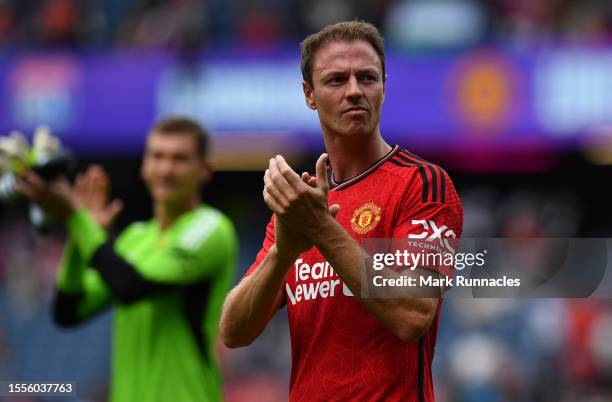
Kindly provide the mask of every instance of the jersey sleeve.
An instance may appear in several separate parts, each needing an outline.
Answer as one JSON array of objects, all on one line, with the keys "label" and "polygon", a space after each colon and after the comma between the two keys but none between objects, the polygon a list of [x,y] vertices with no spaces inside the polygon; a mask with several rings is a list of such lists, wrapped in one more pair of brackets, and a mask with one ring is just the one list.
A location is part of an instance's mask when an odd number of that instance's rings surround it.
[{"label": "jersey sleeve", "polygon": [[261,250],[257,254],[255,260],[244,275],[245,277],[249,275],[254,272],[258,268],[272,246],[275,242],[274,214],[272,216],[269,222],[266,227],[266,231]]},{"label": "jersey sleeve", "polygon": [[[463,210],[457,193],[449,177],[443,169],[437,167],[432,169],[431,176],[414,176],[407,189],[399,208],[397,221],[393,234],[393,239],[402,239],[402,244],[407,245],[408,252],[421,254],[430,257],[419,267],[432,269],[445,276],[452,276],[452,266],[444,257],[450,254],[455,255],[463,224]],[[440,256],[434,258],[434,254]]]},{"label": "jersey sleeve", "polygon": [[129,304],[161,292],[180,289],[206,279],[220,270],[235,270],[237,255],[237,238],[231,221],[218,211],[210,209],[186,227],[173,243],[165,247],[158,247],[155,251],[137,259],[129,259],[129,248],[138,247],[135,225],[128,227],[115,242],[99,233],[99,228],[90,216],[84,211],[74,215],[69,222],[69,232],[72,238],[82,233],[91,236],[87,239],[75,239],[75,244],[84,259],[90,256],[88,264],[96,270],[104,282],[114,300],[124,304]]},{"label": "jersey sleeve", "polygon": [[108,241],[108,237],[106,231],[97,224],[87,210],[80,208],[68,218],[67,225],[69,236],[80,256],[86,263],[90,261],[94,253],[101,245]]},{"label": "jersey sleeve", "polygon": [[53,316],[56,323],[62,326],[69,326],[77,324],[95,315],[110,305],[110,294],[99,274],[92,269],[87,267],[73,242],[69,239],[66,245],[57,278],[57,290],[53,303]]},{"label": "jersey sleeve", "polygon": [[[215,210],[209,210],[204,218],[195,220],[183,230],[174,243],[168,247],[160,248],[142,259],[129,261],[144,278],[156,282],[180,285],[188,285],[206,278],[224,269],[235,268],[238,250],[238,241],[232,222],[221,213]],[[117,240],[114,250],[121,255],[127,255],[126,250],[133,246],[138,246],[129,241],[129,234]]]}]

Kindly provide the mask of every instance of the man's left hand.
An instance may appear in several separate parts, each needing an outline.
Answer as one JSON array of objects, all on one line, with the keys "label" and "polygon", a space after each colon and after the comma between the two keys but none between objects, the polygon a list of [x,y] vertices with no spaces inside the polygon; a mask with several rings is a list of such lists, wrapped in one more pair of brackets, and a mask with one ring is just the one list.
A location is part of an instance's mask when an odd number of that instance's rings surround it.
[{"label": "man's left hand", "polygon": [[98,165],[93,165],[88,167],[86,171],[78,175],[75,181],[74,190],[74,198],[79,206],[86,208],[98,224],[106,229],[110,229],[115,219],[121,211],[123,207],[122,201],[118,199],[110,200],[110,178],[104,169]]},{"label": "man's left hand", "polygon": [[17,178],[16,185],[17,191],[42,208],[46,215],[59,222],[64,222],[73,214],[77,207],[68,181],[64,178],[48,182],[44,180],[33,171],[28,171],[22,176]]}]

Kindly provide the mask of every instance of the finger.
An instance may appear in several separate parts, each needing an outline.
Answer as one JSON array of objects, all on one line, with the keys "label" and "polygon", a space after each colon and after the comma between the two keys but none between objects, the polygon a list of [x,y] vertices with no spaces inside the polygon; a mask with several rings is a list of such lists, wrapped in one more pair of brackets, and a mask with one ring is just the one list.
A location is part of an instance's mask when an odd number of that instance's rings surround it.
[{"label": "finger", "polygon": [[39,175],[34,172],[35,171],[29,170],[24,176],[25,181],[26,181],[32,185],[35,189],[40,189],[46,186],[47,184]]},{"label": "finger", "polygon": [[48,191],[46,182],[33,172],[29,171],[23,176],[17,177],[16,182],[16,187],[20,192],[22,194],[35,203],[39,204],[43,201],[46,194],[45,192]]},{"label": "finger", "polygon": [[99,185],[104,185],[105,187],[108,183],[108,178],[106,174],[104,172],[101,167],[97,166],[93,166],[95,167],[92,167],[91,177],[94,182]]},{"label": "finger", "polygon": [[31,185],[31,184],[27,182],[24,178],[20,177],[16,178],[15,186],[16,190],[21,194],[28,198],[32,198],[35,194],[34,190]]},{"label": "finger", "polygon": [[83,172],[78,174],[75,180],[73,192],[77,200],[82,206],[86,206],[91,204],[91,194],[88,187],[89,185],[87,176],[85,172]]},{"label": "finger", "polygon": [[100,208],[105,206],[109,198],[110,188],[108,177],[100,165],[92,165],[88,170],[88,197],[93,205]]},{"label": "finger", "polygon": [[108,191],[108,177],[101,166],[97,165],[91,165],[89,171],[90,171],[91,187],[91,191],[95,194],[99,196],[106,196]]},{"label": "finger", "polygon": [[264,188],[263,193],[263,197],[265,202],[268,207],[272,212],[280,214],[284,213],[284,208],[282,208],[274,198],[274,197],[270,195],[266,188]]},{"label": "finger", "polygon": [[264,188],[275,200],[279,205],[287,205],[287,200],[284,195],[280,192],[276,186],[275,187],[270,176],[270,171],[271,170],[267,169],[264,175]]},{"label": "finger", "polygon": [[287,182],[287,183],[296,188],[301,185],[300,176],[295,172],[281,155],[277,155],[275,158],[279,170]]},{"label": "finger", "polygon": [[91,199],[93,191],[95,185],[92,180],[93,180],[92,174],[93,176],[92,166],[89,166],[83,174],[82,177],[82,185],[81,189],[82,191],[82,195],[88,199]]},{"label": "finger", "polygon": [[99,165],[92,165],[91,168],[91,172],[92,178],[94,178],[98,184],[99,183],[103,184],[107,187],[109,182],[109,178],[108,176],[104,169]]},{"label": "finger", "polygon": [[26,189],[28,198],[34,200],[38,200],[41,196],[47,189],[48,185],[42,178],[32,171],[27,171],[24,175],[20,177],[22,183]]},{"label": "finger", "polygon": [[66,177],[62,176],[53,182],[53,188],[58,190],[66,194],[71,194],[71,188],[70,183]]},{"label": "finger", "polygon": [[105,175],[105,172],[102,166],[97,164],[93,164],[89,166],[88,169],[91,173],[91,174],[104,175]]},{"label": "finger", "polygon": [[291,185],[287,181],[281,173],[278,166],[278,163],[275,158],[271,158],[269,164],[269,175],[271,183],[268,187],[276,189],[282,196],[283,199],[287,201],[291,200],[295,198],[295,193]]},{"label": "finger", "polygon": [[75,192],[79,195],[82,195],[82,193],[84,189],[84,177],[83,173],[78,173],[75,179],[74,188]]},{"label": "finger", "polygon": [[95,170],[94,165],[88,165],[86,169],[83,173],[83,176],[87,179],[88,179],[93,175]]},{"label": "finger", "polygon": [[109,197],[110,190],[109,186],[109,182],[105,176],[97,176],[95,181],[97,186],[95,190],[96,200],[100,205],[104,205],[107,201]]},{"label": "finger", "polygon": [[92,179],[97,179],[105,175],[101,166],[96,164],[93,164],[88,166],[86,173],[87,176]]},{"label": "finger", "polygon": [[329,211],[332,216],[333,217],[335,218],[340,210],[340,205],[338,204],[333,204],[333,205],[329,207]]},{"label": "finger", "polygon": [[326,161],[328,157],[327,153],[323,153],[318,159],[316,163],[316,175],[317,185],[326,192],[328,192],[329,188],[327,181]]},{"label": "finger", "polygon": [[112,222],[123,209],[124,205],[122,201],[119,199],[114,199],[109,205],[109,214]]},{"label": "finger", "polygon": [[301,177],[302,181],[310,187],[315,188],[316,188],[316,182],[317,184],[316,178],[315,176],[311,176],[309,173],[305,172],[303,172]]}]

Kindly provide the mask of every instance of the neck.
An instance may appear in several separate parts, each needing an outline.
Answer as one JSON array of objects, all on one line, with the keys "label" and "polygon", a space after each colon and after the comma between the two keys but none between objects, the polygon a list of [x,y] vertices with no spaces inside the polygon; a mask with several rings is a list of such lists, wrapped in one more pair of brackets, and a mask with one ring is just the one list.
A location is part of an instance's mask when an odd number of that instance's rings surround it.
[{"label": "neck", "polygon": [[169,227],[183,214],[196,208],[200,202],[199,197],[195,196],[190,199],[179,202],[171,203],[156,202],[154,205],[154,219],[158,222],[160,229],[164,230]]},{"label": "neck", "polygon": [[325,146],[333,171],[335,181],[344,181],[353,178],[366,170],[376,161],[381,158],[392,149],[383,139],[378,128],[375,132],[367,136],[351,137],[343,137],[332,135],[324,135]]}]

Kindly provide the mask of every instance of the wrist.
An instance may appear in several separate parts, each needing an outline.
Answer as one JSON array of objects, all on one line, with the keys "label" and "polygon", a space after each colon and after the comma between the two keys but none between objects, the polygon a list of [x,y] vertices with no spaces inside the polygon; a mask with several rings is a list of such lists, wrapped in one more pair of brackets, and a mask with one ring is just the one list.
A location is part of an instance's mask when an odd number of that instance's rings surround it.
[{"label": "wrist", "polygon": [[273,244],[268,252],[276,259],[276,265],[280,267],[284,267],[288,270],[289,268],[297,258],[299,255],[298,253],[292,252],[289,250],[283,250],[278,248],[276,244]]},{"label": "wrist", "polygon": [[91,216],[85,209],[79,208],[74,211],[67,221],[67,225],[69,236],[74,242],[83,260],[89,262],[95,251],[100,246],[107,240],[107,234],[94,220]]},{"label": "wrist", "polygon": [[322,245],[328,244],[332,239],[337,238],[337,234],[338,228],[342,233],[346,233],[344,229],[338,223],[334,217],[330,214],[326,214],[323,218],[319,220],[317,225],[312,225],[305,235],[311,242],[315,246],[320,249]]},{"label": "wrist", "polygon": [[77,211],[78,207],[75,202],[71,199],[66,203],[62,216],[63,222],[67,222]]}]

